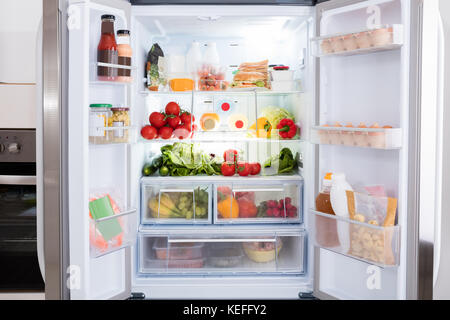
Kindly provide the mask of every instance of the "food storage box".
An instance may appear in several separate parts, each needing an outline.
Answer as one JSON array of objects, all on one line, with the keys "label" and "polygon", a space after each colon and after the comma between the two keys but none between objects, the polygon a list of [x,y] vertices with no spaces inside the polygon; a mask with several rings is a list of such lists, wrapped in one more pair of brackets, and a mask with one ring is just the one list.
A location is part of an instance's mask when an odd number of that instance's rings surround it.
[{"label": "food storage box", "polygon": [[356,147],[362,147],[378,149],[398,149],[402,147],[402,129],[398,128],[364,128],[342,127],[320,126],[312,127],[311,136],[311,141],[316,144],[321,144],[342,145]]},{"label": "food storage box", "polygon": [[349,219],[337,216],[310,210],[310,215],[313,222],[313,228],[311,233],[315,246],[325,249],[376,265],[383,267],[393,267],[398,266],[399,262],[400,244],[400,226],[384,227]]},{"label": "food storage box", "polygon": [[237,182],[223,183],[219,183],[215,184],[214,206],[215,210],[214,221],[218,224],[227,224],[266,223],[302,223],[302,195],[303,181],[280,181],[263,179],[258,183],[250,181],[246,182],[241,181]]},{"label": "food storage box", "polygon": [[99,219],[94,219],[90,216],[89,223],[90,255],[91,257],[96,258],[104,255],[132,245],[134,244],[136,238],[137,222],[137,216],[136,209],[130,208],[117,213],[111,216]]},{"label": "food storage box", "polygon": [[305,252],[305,233],[295,228],[288,228],[280,232],[266,231],[261,231],[253,229],[232,229],[217,228],[206,231],[179,229],[175,230],[141,230],[139,237],[139,275],[144,276],[150,274],[185,274],[217,276],[222,275],[240,275],[263,274],[279,275],[284,274],[295,274],[299,275],[304,273]]},{"label": "food storage box", "polygon": [[396,49],[401,47],[404,41],[403,26],[398,24],[392,25],[384,25],[377,28],[350,33],[328,35],[311,39],[312,43],[312,55],[318,57],[340,55],[351,55],[390,50]]},{"label": "food storage box", "polygon": [[141,220],[142,224],[207,224],[211,222],[212,202],[211,197],[212,187],[210,184],[202,182],[184,182],[180,181],[172,182],[156,182],[151,178],[142,178],[141,185],[141,197],[142,201],[141,208]]},{"label": "food storage box", "polygon": [[272,70],[270,72],[272,84],[274,83],[272,82],[276,82],[281,81],[279,82],[288,81],[292,81],[294,77],[294,71],[290,70]]}]

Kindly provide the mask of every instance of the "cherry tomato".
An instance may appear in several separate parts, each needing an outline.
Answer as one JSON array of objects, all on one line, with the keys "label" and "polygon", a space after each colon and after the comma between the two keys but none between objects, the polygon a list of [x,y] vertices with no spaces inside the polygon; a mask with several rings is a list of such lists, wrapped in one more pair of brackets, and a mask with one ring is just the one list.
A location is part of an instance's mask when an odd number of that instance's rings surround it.
[{"label": "cherry tomato", "polygon": [[188,112],[183,112],[180,116],[181,120],[182,121],[180,122],[185,124],[190,123],[195,121],[195,118],[193,114],[191,118],[191,114]]},{"label": "cherry tomato", "polygon": [[144,138],[149,140],[154,139],[158,136],[157,129],[154,127],[149,125],[145,125],[141,130],[141,136]]},{"label": "cherry tomato", "polygon": [[174,131],[175,137],[179,138],[180,139],[185,139],[189,137],[191,131],[190,129],[190,125],[183,124],[177,126]]},{"label": "cherry tomato", "polygon": [[249,163],[245,162],[238,162],[237,165],[237,173],[241,176],[248,176],[250,172],[250,167]]},{"label": "cherry tomato", "polygon": [[238,153],[239,152],[233,149],[229,149],[225,151],[223,157],[226,162],[233,162],[233,163],[237,162],[239,158]]},{"label": "cherry tomato", "polygon": [[174,129],[180,124],[181,120],[179,116],[176,116],[172,115],[167,117],[167,122],[170,127]]},{"label": "cherry tomato", "polygon": [[159,129],[159,134],[162,139],[170,139],[172,137],[173,133],[173,129],[170,127],[163,127]]},{"label": "cherry tomato", "polygon": [[252,175],[256,175],[260,173],[261,169],[261,165],[258,163],[251,163],[250,166],[250,174]]},{"label": "cherry tomato", "polygon": [[224,176],[233,176],[235,173],[236,168],[234,163],[230,162],[223,162],[221,166],[221,171]]},{"label": "cherry tomato", "polygon": [[151,125],[157,128],[160,128],[166,125],[167,124],[167,120],[165,120],[165,116],[163,113],[157,112],[152,112],[149,118],[149,123],[150,121]]},{"label": "cherry tomato", "polygon": [[174,115],[178,116],[180,113],[180,106],[175,102],[170,102],[166,105],[165,109],[165,113],[168,115]]}]

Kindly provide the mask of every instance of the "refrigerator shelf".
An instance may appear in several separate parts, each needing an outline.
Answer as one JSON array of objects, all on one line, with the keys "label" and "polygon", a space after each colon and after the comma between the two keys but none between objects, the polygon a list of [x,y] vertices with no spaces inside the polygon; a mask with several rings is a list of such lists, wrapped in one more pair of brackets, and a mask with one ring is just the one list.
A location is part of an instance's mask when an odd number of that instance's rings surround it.
[{"label": "refrigerator shelf", "polygon": [[137,210],[132,207],[111,216],[95,220],[96,219],[89,218],[90,252],[90,257],[95,258],[114,252],[123,248],[131,246],[135,243],[137,230]]},{"label": "refrigerator shelf", "polygon": [[139,234],[139,263],[138,270],[140,276],[153,275],[202,275],[209,276],[228,275],[232,276],[257,274],[262,275],[277,274],[303,274],[306,257],[305,245],[306,241],[304,231],[272,232],[256,232],[242,234],[236,231],[231,233],[223,234],[199,232],[193,235],[183,234]]},{"label": "refrigerator shelf", "polygon": [[303,181],[303,177],[298,174],[288,175],[264,176],[259,175],[242,177],[237,175],[230,177],[219,175],[210,176],[206,175],[188,176],[179,177],[163,176],[157,176],[141,177],[141,183],[149,184],[153,183],[158,184],[165,182],[178,184],[182,180],[191,183],[209,183],[213,182],[220,183],[240,183],[248,181],[263,183],[268,184],[266,183],[288,182]]},{"label": "refrigerator shelf", "polygon": [[303,223],[303,218],[302,202],[303,200],[303,181],[279,181],[273,180],[269,181],[259,180],[242,180],[234,182],[219,182],[214,184],[214,224],[253,224],[276,223]]},{"label": "refrigerator shelf", "polygon": [[384,149],[388,150],[399,149],[402,147],[402,128],[357,128],[316,126],[311,129],[311,142],[315,144],[334,145],[338,145],[379,149]]},{"label": "refrigerator shelf", "polygon": [[148,179],[141,179],[141,224],[210,224],[212,219],[211,217],[212,207],[212,184],[201,182],[182,181],[172,182],[166,179],[163,181]]},{"label": "refrigerator shelf", "polygon": [[159,138],[155,139],[147,140],[139,136],[138,142],[146,144],[149,143],[162,143],[189,142],[242,142],[283,143],[296,143],[305,142],[305,140],[299,139],[268,139],[262,138],[246,137],[245,134],[241,135],[236,135],[229,132],[228,133],[214,132],[195,132],[194,137],[185,139],[172,138],[170,139],[163,139]]},{"label": "refrigerator shelf", "polygon": [[163,95],[172,96],[193,96],[191,95],[200,96],[250,96],[255,95],[259,96],[284,95],[295,95],[302,94],[305,92],[301,90],[290,90],[286,91],[276,90],[266,90],[262,91],[250,90],[233,90],[211,91],[201,91],[197,90],[191,91],[158,91],[144,90],[139,93],[144,96],[158,95],[165,96]]},{"label": "refrigerator shelf", "polygon": [[312,222],[312,230],[311,234],[315,246],[324,249],[383,268],[397,267],[399,265],[400,253],[400,226],[384,227],[374,225],[320,212],[310,209],[310,215]]},{"label": "refrigerator shelf", "polygon": [[90,134],[95,131],[95,135],[89,135],[89,143],[92,145],[117,144],[128,144],[136,142],[137,128],[132,126],[125,126],[123,127],[98,127],[90,128]]},{"label": "refrigerator shelf", "polygon": [[312,55],[316,57],[341,56],[347,56],[365,54],[382,51],[394,50],[402,47],[403,43],[403,25],[395,24],[393,25],[385,25],[374,29],[366,30],[350,33],[343,33],[319,37],[311,39],[312,45]]}]

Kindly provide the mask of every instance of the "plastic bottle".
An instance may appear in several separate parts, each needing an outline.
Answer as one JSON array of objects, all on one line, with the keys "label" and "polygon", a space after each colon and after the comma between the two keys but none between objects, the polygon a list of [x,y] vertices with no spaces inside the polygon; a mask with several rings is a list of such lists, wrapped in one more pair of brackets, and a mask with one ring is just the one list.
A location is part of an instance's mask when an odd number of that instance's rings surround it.
[{"label": "plastic bottle", "polygon": [[332,184],[332,173],[327,173],[323,179],[322,188],[316,199],[316,210],[320,212],[335,215],[335,214],[332,207],[330,199],[330,192]]},{"label": "plastic bottle", "polygon": [[220,59],[215,42],[209,42],[208,44],[207,42],[207,47],[205,53],[203,62],[208,65],[215,66],[221,65],[220,64]]},{"label": "plastic bottle", "polygon": [[186,56],[187,72],[193,75],[195,75],[199,66],[200,66],[202,59],[202,55],[200,47],[200,43],[196,41],[193,41],[190,48],[189,49]]},{"label": "plastic bottle", "polygon": [[346,180],[345,174],[341,173],[337,173],[332,175],[332,183],[330,193],[330,197],[331,205],[335,215],[346,218],[349,218],[349,214],[348,210],[346,190],[353,191],[352,187]]}]

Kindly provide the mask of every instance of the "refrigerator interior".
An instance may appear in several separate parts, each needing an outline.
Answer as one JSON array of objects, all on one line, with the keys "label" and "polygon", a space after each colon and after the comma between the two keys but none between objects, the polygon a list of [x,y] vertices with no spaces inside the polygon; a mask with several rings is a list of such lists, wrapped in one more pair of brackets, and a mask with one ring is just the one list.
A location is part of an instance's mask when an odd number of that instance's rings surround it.
[{"label": "refrigerator interior", "polygon": [[[319,119],[314,116],[315,64],[309,52],[314,29],[314,7],[257,6],[195,7],[190,8],[161,6],[132,7],[130,21],[122,10],[89,4],[80,5],[82,29],[70,31],[69,54],[71,80],[69,84],[69,154],[74,155],[69,161],[71,182],[70,225],[71,261],[82,269],[81,288],[71,290],[72,298],[95,298],[116,297],[127,290],[145,293],[147,297],[164,298],[196,297],[235,298],[297,298],[299,292],[312,292],[314,272],[320,271],[320,290],[340,298],[398,298],[403,296],[402,288],[405,253],[401,252],[400,267],[376,269],[382,274],[382,287],[378,291],[366,288],[368,264],[327,250],[320,250],[320,270],[315,269],[311,236],[314,232],[307,209],[312,208],[321,179],[326,172],[345,172],[350,182],[366,185],[383,184],[391,197],[399,197],[398,224],[405,224],[406,210],[402,201],[405,197],[407,149],[385,151],[337,146],[319,146],[320,159],[316,159],[315,148],[308,142],[311,125],[330,121],[375,122],[402,128],[405,142],[407,135],[407,48],[357,56],[321,58]],[[159,226],[141,226],[141,170],[147,160],[158,153],[165,141],[144,142],[139,136],[134,143],[88,144],[88,105],[92,103],[110,103],[130,106],[131,127],[137,132],[147,122],[149,113],[163,109],[166,103],[174,99],[187,108],[192,108],[192,94],[148,93],[144,83],[144,72],[147,53],[153,43],[158,42],[166,53],[185,54],[194,39],[203,45],[210,41],[216,41],[222,64],[228,66],[227,79],[231,80],[231,70],[244,61],[257,61],[268,58],[270,62],[294,66],[295,76],[301,82],[301,91],[284,94],[254,94],[235,92],[196,92],[194,100],[198,105],[228,95],[237,105],[258,106],[283,105],[291,111],[302,128],[299,141],[252,142],[246,139],[235,141],[225,135],[209,136],[210,141],[198,143],[202,149],[219,154],[228,148],[239,148],[249,161],[259,160],[278,152],[285,145],[302,155],[303,207],[301,223],[286,224]],[[224,240],[259,233],[269,238],[286,237],[285,232],[291,234],[280,254],[280,263],[265,274],[251,268],[242,273],[208,269],[208,274],[176,273],[167,275],[168,265],[147,276],[140,264],[146,249],[155,244],[146,238],[156,237],[165,240],[194,237],[211,239],[220,234]],[[127,222],[127,226],[135,226],[136,242],[132,250],[117,250],[94,257],[90,257],[88,202],[94,194],[99,197],[106,194],[113,196],[121,213],[134,212],[134,221]],[[116,14],[115,29],[130,28],[133,52],[133,84],[100,82],[95,78],[98,40],[100,36],[100,15]],[[322,33],[351,32],[365,28],[367,5],[350,11],[339,10],[321,25]],[[399,1],[379,1],[384,24],[407,24],[407,3]],[[207,177],[211,183],[217,182],[214,177]],[[274,176],[271,183],[280,183]]]}]

